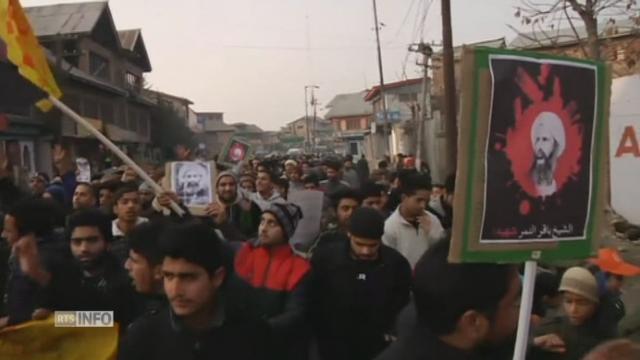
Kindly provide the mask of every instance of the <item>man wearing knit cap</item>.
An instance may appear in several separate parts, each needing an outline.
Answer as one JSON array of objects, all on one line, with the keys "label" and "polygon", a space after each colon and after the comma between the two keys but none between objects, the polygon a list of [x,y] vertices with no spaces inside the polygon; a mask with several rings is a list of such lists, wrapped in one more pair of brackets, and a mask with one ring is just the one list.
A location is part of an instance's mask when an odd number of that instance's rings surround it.
[{"label": "man wearing knit cap", "polygon": [[244,241],[256,236],[260,222],[260,217],[261,211],[258,205],[243,196],[243,192],[239,191],[237,178],[232,172],[224,171],[218,175],[216,182],[216,200],[206,208],[206,214],[212,218],[216,226],[228,241]]},{"label": "man wearing knit cap", "polygon": [[312,257],[313,278],[311,312],[320,358],[324,360],[368,360],[373,358],[388,345],[396,316],[409,300],[411,277],[411,270],[408,261],[397,251],[383,244],[381,238],[384,232],[384,219],[381,213],[371,208],[358,208],[354,213],[351,219],[348,233],[349,241],[334,243],[318,249]]},{"label": "man wearing knit cap", "polygon": [[597,321],[600,304],[600,300],[596,278],[589,270],[579,267],[574,267],[567,270],[562,277],[559,290],[563,295],[563,306],[566,314],[564,318],[554,319],[548,323],[541,325],[536,332],[539,336],[534,337],[534,346],[532,359],[558,359],[577,360],[581,359],[593,348],[603,341],[613,337],[608,326],[604,326]]},{"label": "man wearing knit cap", "polygon": [[267,321],[273,334],[271,341],[275,350],[275,359],[292,360],[305,359],[308,351],[309,334],[305,330],[308,298],[309,276],[311,268],[309,262],[294,253],[289,243],[303,214],[298,206],[289,203],[281,204],[277,203],[272,205],[262,213],[258,238],[244,243],[235,258],[235,273],[252,288],[250,297],[253,303],[254,315]]}]

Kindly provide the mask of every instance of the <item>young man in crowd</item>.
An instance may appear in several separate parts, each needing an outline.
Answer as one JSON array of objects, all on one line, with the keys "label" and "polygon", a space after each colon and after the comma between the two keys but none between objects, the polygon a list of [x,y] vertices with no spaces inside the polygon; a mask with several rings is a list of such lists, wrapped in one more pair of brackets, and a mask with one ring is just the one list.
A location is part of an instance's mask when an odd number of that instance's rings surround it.
[{"label": "young man in crowd", "polygon": [[371,360],[389,344],[396,316],[409,301],[411,280],[411,269],[406,259],[394,249],[382,244],[381,239],[384,228],[384,219],[381,213],[373,208],[363,208],[356,209],[350,221],[349,232],[349,241],[329,245],[314,252],[312,260],[313,278],[311,311],[320,357],[325,360]]},{"label": "young man in crowd", "polygon": [[283,360],[304,360],[308,351],[308,336],[306,315],[308,310],[308,293],[310,266],[309,262],[294,253],[289,242],[302,215],[300,208],[292,204],[274,204],[262,213],[258,239],[244,243],[235,258],[235,271],[239,278],[252,287],[253,291],[251,297],[255,302],[255,315],[267,321],[273,334],[272,341],[274,346],[275,358]]},{"label": "young man in crowd", "polygon": [[222,233],[226,240],[231,241],[244,241],[256,236],[260,222],[261,211],[259,206],[251,200],[244,198],[238,188],[237,180],[234,174],[230,172],[224,171],[219,174],[216,183],[216,192],[217,200],[207,207],[207,215],[211,217],[216,226]]},{"label": "young man in crowd", "polygon": [[110,248],[111,251],[123,266],[128,257],[129,251],[126,235],[136,226],[149,220],[140,216],[142,209],[140,196],[138,190],[138,186],[125,184],[116,191],[114,198],[113,212],[118,217],[112,221],[112,232],[114,240]]},{"label": "young man in crowd", "polygon": [[[63,282],[64,284],[51,284],[51,290],[43,307],[52,309],[79,310],[95,310],[114,311],[115,319],[124,329],[132,319],[133,290],[126,272],[116,257],[108,251],[112,239],[110,218],[97,209],[80,209],[69,217],[67,228],[70,249],[74,260],[73,268],[67,273],[66,278],[54,277],[54,282]],[[63,294],[58,289],[71,289],[70,294]],[[70,296],[60,304],[61,295]]]},{"label": "young man in crowd", "polygon": [[383,212],[383,199],[384,187],[385,186],[368,181],[362,183],[360,191],[362,198],[362,207],[368,208],[372,208],[378,211]]},{"label": "young man in crowd", "polygon": [[142,317],[131,325],[120,347],[119,359],[124,360],[146,359],[151,360],[198,359],[249,360],[272,359],[269,349],[269,332],[264,322],[251,319],[247,314],[234,308],[236,301],[229,299],[225,283],[230,269],[226,268],[221,240],[209,226],[195,223],[174,226],[164,231],[161,239],[163,252],[162,268],[164,291],[169,301],[170,306]]},{"label": "young man in crowd", "polygon": [[313,190],[320,191],[320,182],[316,174],[310,174],[304,176],[302,181],[305,190]]},{"label": "young man in crowd", "polygon": [[327,231],[322,233],[317,239],[315,247],[323,247],[330,244],[347,242],[348,238],[349,222],[354,212],[361,205],[361,198],[360,194],[353,190],[349,189],[345,189],[334,194],[331,202],[335,205],[335,222],[329,224]]},{"label": "young man in crowd", "polygon": [[256,192],[250,195],[250,199],[254,202],[260,207],[261,211],[263,211],[270,207],[271,204],[278,203],[284,203],[285,201],[281,194],[274,190],[274,176],[271,172],[265,171],[261,171],[263,172],[258,172],[256,180]]},{"label": "young man in crowd", "polygon": [[247,173],[249,172],[243,174],[240,178],[240,187],[244,190],[249,193],[255,193],[256,191],[256,180],[255,176],[251,173]]},{"label": "young man in crowd", "polygon": [[30,192],[32,197],[38,198],[42,197],[42,196],[46,189],[49,183],[49,177],[46,173],[42,172],[38,172],[30,178],[29,185]]},{"label": "young man in crowd", "polygon": [[428,359],[471,360],[482,359],[501,360],[513,358],[512,341],[517,327],[520,297],[520,279],[515,266],[492,264],[456,264],[448,262],[449,241],[440,241],[428,250],[414,268],[413,288],[415,307],[416,323],[407,330],[402,330],[399,339],[380,355],[377,360],[415,360]]},{"label": "young man in crowd", "polygon": [[162,271],[162,266],[163,256],[160,247],[160,238],[163,232],[167,228],[167,224],[162,221],[155,221],[142,224],[133,229],[127,237],[129,245],[129,257],[125,263],[125,267],[129,274],[138,297],[139,306],[136,312],[136,318],[141,315],[147,314],[148,315],[155,314],[168,304],[164,293]]},{"label": "young man in crowd", "polygon": [[351,188],[356,189],[360,188],[360,181],[359,176],[355,169],[354,170],[353,157],[349,154],[345,159],[343,167],[343,177],[344,181],[348,183]]},{"label": "young man in crowd", "polygon": [[79,182],[76,186],[73,196],[72,202],[74,210],[87,209],[95,208],[96,204],[96,195],[95,190],[91,184],[84,182]]},{"label": "young man in crowd", "polygon": [[98,197],[98,204],[100,209],[106,214],[114,218],[113,210],[114,204],[114,195],[120,184],[118,181],[110,181],[103,183],[99,186]]},{"label": "young man in crowd", "polygon": [[55,237],[53,232],[52,205],[44,199],[26,199],[18,202],[5,214],[2,235],[11,249],[12,254],[9,259],[7,271],[8,275],[4,298],[4,308],[7,316],[0,318],[0,326],[13,325],[31,320],[34,311],[38,306],[38,295],[42,293],[51,280],[51,273],[63,264],[69,261],[68,248],[61,239]]},{"label": "young man in crowd", "polygon": [[401,203],[398,207],[385,222],[385,233],[382,241],[387,245],[395,249],[405,256],[413,267],[429,247],[444,237],[444,230],[438,218],[426,210],[430,197],[431,184],[428,176],[412,173],[402,180],[401,194]]},{"label": "young man in crowd", "polygon": [[350,184],[342,180],[342,165],[337,161],[327,161],[325,165],[326,165],[326,170],[327,180],[320,181],[320,189],[325,192],[327,196],[332,197],[336,193],[343,190],[350,188]]},{"label": "young man in crowd", "polygon": [[533,342],[534,347],[529,358],[536,360],[581,360],[588,352],[599,344],[616,336],[616,329],[609,324],[598,321],[601,307],[597,281],[594,275],[587,269],[580,267],[572,267],[563,274],[559,289],[563,297],[563,305],[566,316],[560,317],[543,324],[535,331],[536,335]]}]

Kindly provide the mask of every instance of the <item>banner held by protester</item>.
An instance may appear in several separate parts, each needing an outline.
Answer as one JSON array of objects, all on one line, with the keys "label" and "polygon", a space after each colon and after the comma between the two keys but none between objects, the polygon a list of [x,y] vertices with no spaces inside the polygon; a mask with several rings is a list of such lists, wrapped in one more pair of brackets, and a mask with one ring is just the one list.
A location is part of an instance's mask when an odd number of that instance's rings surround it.
[{"label": "banner held by protester", "polygon": [[237,138],[231,138],[225,146],[219,157],[218,162],[229,167],[233,167],[239,163],[248,159],[251,153],[252,148],[250,144],[244,141]]},{"label": "banner held by protester", "polygon": [[506,50],[477,48],[464,50],[464,66],[463,109],[460,124],[461,145],[454,208],[465,210],[455,213],[450,260],[469,262],[520,262],[530,260],[550,260],[579,259],[589,257],[602,228],[606,195],[608,167],[607,158],[608,147],[607,138],[610,77],[603,63]]}]

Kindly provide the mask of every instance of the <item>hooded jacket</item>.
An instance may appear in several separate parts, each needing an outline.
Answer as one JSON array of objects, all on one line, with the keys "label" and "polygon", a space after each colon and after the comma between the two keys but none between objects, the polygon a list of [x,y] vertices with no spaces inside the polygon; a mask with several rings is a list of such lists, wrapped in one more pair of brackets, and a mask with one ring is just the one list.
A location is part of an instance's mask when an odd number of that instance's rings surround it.
[{"label": "hooded jacket", "polygon": [[270,326],[274,337],[274,345],[279,359],[303,359],[308,351],[306,322],[308,305],[308,290],[311,268],[309,262],[295,254],[288,243],[270,248],[261,246],[255,241],[244,243],[238,252],[235,259],[235,272],[239,278],[250,285],[252,289],[252,302],[251,306],[256,315],[266,320]]},{"label": "hooded jacket", "polygon": [[[236,186],[236,197],[233,202],[227,205],[227,215],[228,221],[224,224],[216,226],[222,233],[225,238],[230,241],[245,241],[256,236],[257,234],[262,212],[259,206],[253,201],[248,198],[243,190]],[[232,177],[237,182],[237,178],[232,172],[224,171],[219,174],[216,181],[216,188],[221,178],[227,176]]]}]

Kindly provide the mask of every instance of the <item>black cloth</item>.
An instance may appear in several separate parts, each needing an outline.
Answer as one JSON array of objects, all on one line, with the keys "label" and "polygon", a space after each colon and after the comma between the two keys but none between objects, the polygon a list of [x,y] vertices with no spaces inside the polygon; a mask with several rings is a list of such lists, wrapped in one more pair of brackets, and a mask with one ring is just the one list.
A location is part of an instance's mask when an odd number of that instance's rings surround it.
[{"label": "black cloth", "polygon": [[128,241],[125,236],[114,236],[110,246],[109,251],[118,261],[120,265],[124,267],[124,265],[129,256],[129,250],[130,250]]},{"label": "black cloth", "polygon": [[245,210],[239,202],[227,208],[228,221],[224,224],[215,226],[220,230],[227,241],[245,241],[257,237],[258,229],[261,219],[262,211],[258,205],[254,202],[250,200],[250,206],[249,210]]},{"label": "black cloth", "polygon": [[253,360],[272,359],[269,342],[271,337],[268,328],[264,322],[248,318],[243,312],[233,311],[226,311],[221,323],[213,325],[208,329],[199,333],[195,333],[185,328],[180,319],[168,307],[156,313],[145,316],[132,324],[121,344],[118,359],[123,360],[173,360],[177,359],[184,360]]},{"label": "black cloth", "polygon": [[388,194],[388,200],[384,208],[385,211],[389,213],[393,213],[401,203],[401,193],[400,189],[391,189],[391,190]]},{"label": "black cloth", "polygon": [[0,178],[0,214],[4,219],[4,215],[13,205],[26,196],[11,180],[8,176],[5,178]]},{"label": "black cloth", "polygon": [[314,253],[318,251],[323,248],[329,247],[333,244],[349,243],[349,238],[347,234],[339,230],[330,230],[323,233],[319,235],[314,248]]},{"label": "black cloth", "polygon": [[45,288],[43,297],[39,307],[55,310],[98,311],[114,311],[115,321],[119,323],[122,330],[132,321],[135,314],[135,293],[128,273],[120,264],[117,258],[107,252],[101,261],[101,269],[98,274],[89,277],[76,262],[72,260],[68,263],[53,270],[51,283]]},{"label": "black cloth", "polygon": [[411,268],[406,259],[395,250],[385,245],[381,245],[379,259],[372,261],[355,260],[351,255],[350,242],[344,241],[331,244],[315,251],[312,260],[313,278],[311,312],[320,355],[323,360],[368,360],[374,357],[388,345],[385,336],[392,334],[396,316],[409,301],[411,281]]},{"label": "black cloth", "polygon": [[477,354],[466,352],[448,345],[440,340],[428,330],[418,325],[414,325],[412,329],[404,336],[402,336],[375,359],[378,360],[471,360],[503,360],[498,358],[484,357]]},{"label": "black cloth", "polygon": [[[8,273],[4,300],[6,313],[8,317],[8,324],[13,325],[31,320],[32,315],[34,310],[39,307],[46,297],[45,287],[41,286],[28,276],[22,272],[17,257],[11,255],[8,260]],[[46,271],[50,272],[53,278],[64,273],[59,270],[71,261],[68,243],[57,237],[51,235],[36,240],[40,261]]]}]

